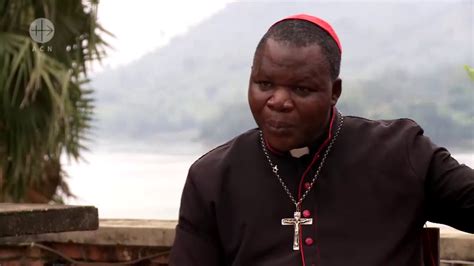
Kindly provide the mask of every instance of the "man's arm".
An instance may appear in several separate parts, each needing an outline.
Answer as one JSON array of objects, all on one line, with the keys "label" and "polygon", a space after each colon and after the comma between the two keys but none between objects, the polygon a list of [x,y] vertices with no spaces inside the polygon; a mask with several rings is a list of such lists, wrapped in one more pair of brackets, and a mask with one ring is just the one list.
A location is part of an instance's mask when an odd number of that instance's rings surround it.
[{"label": "man's arm", "polygon": [[191,167],[183,192],[181,202],[179,218],[178,224],[176,228],[176,234],[170,257],[170,266],[200,266],[204,265],[209,266],[214,266],[221,265],[219,258],[219,244],[216,222],[215,224],[214,206],[206,201],[203,194],[204,192],[199,190],[195,183],[195,176]]},{"label": "man's arm", "polygon": [[413,142],[409,145],[408,154],[412,167],[417,175],[424,175],[426,199],[426,211],[427,219],[432,222],[446,224],[466,232],[474,233],[474,170],[465,165],[458,163],[450,154],[446,149],[437,146],[424,136],[421,128],[417,127],[418,131]]}]

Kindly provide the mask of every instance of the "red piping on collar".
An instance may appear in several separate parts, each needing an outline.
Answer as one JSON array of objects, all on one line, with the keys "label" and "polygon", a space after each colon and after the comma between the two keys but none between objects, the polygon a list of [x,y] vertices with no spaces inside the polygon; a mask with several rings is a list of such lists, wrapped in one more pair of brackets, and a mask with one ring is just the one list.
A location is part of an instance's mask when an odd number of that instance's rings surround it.
[{"label": "red piping on collar", "polygon": [[[328,136],[325,140],[320,146],[314,156],[311,162],[304,172],[301,178],[298,191],[298,201],[301,197],[301,194],[302,190],[303,182],[306,176],[312,167],[319,157],[319,155],[324,148],[328,145],[332,137],[332,131],[335,119],[337,115],[337,109],[333,106],[331,120],[329,128],[329,132]],[[300,252],[303,266],[306,266],[305,256],[304,255],[304,248],[302,238],[302,229],[300,225],[300,231],[299,229],[300,235],[299,240],[300,248]],[[270,151],[278,155],[283,155],[285,154],[273,148],[268,141],[264,137],[265,144]],[[318,248],[318,257],[319,255],[319,246]]]},{"label": "red piping on collar", "polygon": [[332,137],[332,132],[333,126],[337,112],[336,108],[334,106],[330,124],[328,137],[326,139],[323,143],[318,149],[309,165],[306,169],[301,178],[299,186],[298,195],[298,200],[301,196],[303,183],[305,178],[307,174],[311,169],[312,167],[319,157],[319,155],[324,148],[328,145]]},{"label": "red piping on collar", "polygon": [[[335,118],[337,114],[337,110],[334,106],[332,110],[332,115],[330,124],[328,137],[326,139],[323,143],[318,149],[309,165],[306,169],[301,178],[298,191],[298,200],[301,198],[302,188],[304,181],[305,177],[319,157],[319,155],[324,148],[328,145],[332,137],[332,132],[334,121],[336,120]],[[303,236],[302,235],[302,228],[300,224],[299,232],[300,248],[300,252],[302,259],[302,266],[306,266],[305,258],[303,249],[302,240]],[[319,246],[318,248],[318,253],[319,251]],[[300,208],[302,207],[301,205]]]}]

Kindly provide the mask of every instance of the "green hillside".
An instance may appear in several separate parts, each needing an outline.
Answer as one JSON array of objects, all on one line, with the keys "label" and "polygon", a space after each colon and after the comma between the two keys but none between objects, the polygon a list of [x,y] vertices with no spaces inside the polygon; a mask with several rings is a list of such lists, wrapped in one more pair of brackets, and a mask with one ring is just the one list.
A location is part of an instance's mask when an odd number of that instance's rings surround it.
[{"label": "green hillside", "polygon": [[262,2],[239,2],[228,5],[224,10],[193,28],[186,34],[172,40],[167,46],[157,50],[122,68],[104,72],[93,79],[93,85],[97,92],[97,136],[111,140],[156,143],[163,141],[193,140],[215,145],[247,129],[255,126],[247,106],[246,92],[252,56],[260,37],[274,21],[289,14],[305,12],[321,16],[331,22],[339,35],[343,46],[343,57],[341,77],[343,81],[343,94],[339,106],[342,113],[364,116],[370,118],[385,118],[409,117],[416,120],[436,142],[457,149],[474,149],[474,85],[464,69],[464,65],[474,65],[472,12],[470,1],[446,2],[359,3],[301,2]]}]

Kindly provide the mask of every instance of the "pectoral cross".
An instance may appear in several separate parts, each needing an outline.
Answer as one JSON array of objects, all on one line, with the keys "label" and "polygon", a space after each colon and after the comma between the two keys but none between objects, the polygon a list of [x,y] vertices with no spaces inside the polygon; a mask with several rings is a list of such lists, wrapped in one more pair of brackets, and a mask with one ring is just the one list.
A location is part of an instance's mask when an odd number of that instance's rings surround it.
[{"label": "pectoral cross", "polygon": [[299,229],[300,225],[311,225],[314,219],[310,218],[301,218],[301,212],[297,211],[295,212],[294,213],[294,218],[284,218],[281,220],[281,224],[284,225],[294,225],[294,229],[293,250],[298,250],[300,249],[299,244]]}]

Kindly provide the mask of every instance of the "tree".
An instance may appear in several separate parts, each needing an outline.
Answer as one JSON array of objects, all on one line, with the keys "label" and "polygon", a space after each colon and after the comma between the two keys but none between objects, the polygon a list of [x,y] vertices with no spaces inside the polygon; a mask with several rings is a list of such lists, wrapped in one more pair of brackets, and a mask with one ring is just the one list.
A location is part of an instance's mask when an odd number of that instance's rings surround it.
[{"label": "tree", "polygon": [[[88,81],[87,75],[92,61],[101,59],[105,54],[107,43],[100,37],[109,33],[97,23],[98,0],[85,1],[81,0],[58,1],[54,0],[0,0],[0,202],[37,202],[62,201],[63,196],[71,196],[65,178],[66,173],[61,169],[60,157],[63,152],[69,157],[77,160],[84,147],[93,114],[92,90],[85,87]],[[48,18],[54,25],[54,38],[46,44],[40,44],[33,41],[29,33],[30,24],[37,18]]]}]

